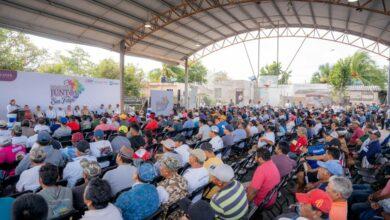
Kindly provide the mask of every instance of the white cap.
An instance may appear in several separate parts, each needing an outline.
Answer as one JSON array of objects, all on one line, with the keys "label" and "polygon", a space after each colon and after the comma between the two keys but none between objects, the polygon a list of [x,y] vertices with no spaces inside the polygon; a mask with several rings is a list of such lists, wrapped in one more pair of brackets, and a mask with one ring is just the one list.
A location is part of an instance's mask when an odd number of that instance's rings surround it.
[{"label": "white cap", "polygon": [[212,132],[219,133],[219,128],[216,126],[212,126],[211,129]]},{"label": "white cap", "polygon": [[221,164],[217,166],[210,166],[209,170],[208,168],[210,175],[211,175],[215,177],[219,180],[226,183],[231,181],[234,177],[234,171],[231,166],[230,166],[226,164]]},{"label": "white cap", "polygon": [[173,150],[175,146],[175,142],[171,139],[169,139],[161,141],[161,144],[165,147],[172,150],[172,148]]}]

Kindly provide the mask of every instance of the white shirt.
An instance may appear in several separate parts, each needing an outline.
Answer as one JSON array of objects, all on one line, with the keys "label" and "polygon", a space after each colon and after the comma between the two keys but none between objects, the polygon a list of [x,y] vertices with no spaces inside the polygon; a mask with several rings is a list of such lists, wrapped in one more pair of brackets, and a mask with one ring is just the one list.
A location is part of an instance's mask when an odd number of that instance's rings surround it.
[{"label": "white shirt", "polygon": [[120,165],[115,169],[111,170],[105,173],[103,177],[103,179],[107,181],[111,187],[113,196],[114,195],[116,194],[120,191],[124,189],[132,186],[134,182],[133,177],[133,175],[137,173],[137,168],[130,164],[122,164],[124,165]]},{"label": "white shirt", "polygon": [[[95,142],[91,142],[90,145],[91,155],[96,156],[94,157],[99,157],[107,155],[113,151],[111,144],[108,140],[102,140]],[[108,161],[106,162],[99,163],[99,165],[103,168],[109,166],[109,162]]]},{"label": "white shirt", "polygon": [[19,192],[30,190],[34,191],[40,187],[39,180],[39,170],[42,165],[39,165],[35,166],[22,172],[20,176],[19,180],[16,185],[16,190]]},{"label": "white shirt", "polygon": [[57,117],[65,117],[66,115],[65,111],[63,110],[57,110]]},{"label": "white shirt", "polygon": [[81,111],[79,110],[74,110],[73,113],[74,116],[81,116]]},{"label": "white shirt", "polygon": [[0,130],[0,136],[11,137],[11,130]]},{"label": "white shirt", "polygon": [[102,209],[89,210],[85,212],[85,213],[81,219],[82,220],[123,220],[122,215],[119,209],[111,203],[109,203],[107,207]]},{"label": "white shirt", "polygon": [[178,147],[173,151],[177,152],[180,156],[181,154],[183,164],[181,165],[183,166],[187,163],[189,162],[189,146],[186,144],[184,144]]},{"label": "white shirt", "polygon": [[34,128],[34,132],[39,133],[40,131],[44,131],[44,130],[50,133],[51,133],[50,127],[46,125],[36,124]]},{"label": "white shirt", "polygon": [[288,121],[287,125],[286,123],[286,128],[288,133],[291,133],[295,125],[295,122],[293,121]]},{"label": "white shirt", "polygon": [[68,187],[74,187],[77,180],[83,177],[83,169],[81,166],[80,161],[85,158],[86,159],[89,161],[96,161],[96,157],[88,155],[84,156],[82,156],[74,158],[72,162],[68,162],[63,171],[63,179],[67,179],[68,181]]},{"label": "white shirt", "polygon": [[[266,132],[262,137],[270,141],[272,141],[273,144],[271,144],[272,146],[275,142],[275,136],[274,132]],[[267,145],[267,142],[263,141],[259,141],[261,140],[259,138],[258,147],[262,147]]]},{"label": "white shirt", "polygon": [[48,109],[45,113],[47,118],[52,119],[56,118],[56,112],[53,108],[52,110]]},{"label": "white shirt", "polygon": [[7,107],[7,113],[9,113],[19,108],[15,105],[8,104]]},{"label": "white shirt", "polygon": [[358,152],[359,153],[363,150],[368,149],[366,148],[370,142],[370,138],[367,138],[362,144]]},{"label": "white shirt", "polygon": [[16,136],[12,137],[12,144],[17,145],[17,144],[27,146],[27,142],[28,140],[27,136],[21,135],[23,136],[18,136],[20,137]]},{"label": "white shirt", "polygon": [[201,168],[191,168],[187,169],[183,175],[183,177],[187,180],[188,186],[188,192],[191,193],[200,187],[205,185],[208,184],[209,180],[209,173],[207,169],[203,167],[199,167]]},{"label": "white shirt", "polygon": [[314,127],[313,129],[314,131],[314,135],[318,135],[318,134],[322,127],[322,124],[321,123],[317,123]]},{"label": "white shirt", "polygon": [[32,147],[37,140],[38,134],[34,134],[36,135],[30,136],[27,140],[27,146],[25,147],[29,148],[33,148]]},{"label": "white shirt", "polygon": [[218,136],[213,137],[209,142],[212,146],[214,151],[216,151],[222,148],[223,148],[223,142],[222,138],[217,135]]},{"label": "white shirt", "polygon": [[201,135],[201,139],[202,141],[210,138],[209,134],[210,130],[210,127],[206,124],[207,125],[202,125],[199,129],[199,130],[198,134]]},{"label": "white shirt", "polygon": [[257,127],[255,126],[251,126],[249,130],[250,134],[251,137],[258,133],[259,132]]}]

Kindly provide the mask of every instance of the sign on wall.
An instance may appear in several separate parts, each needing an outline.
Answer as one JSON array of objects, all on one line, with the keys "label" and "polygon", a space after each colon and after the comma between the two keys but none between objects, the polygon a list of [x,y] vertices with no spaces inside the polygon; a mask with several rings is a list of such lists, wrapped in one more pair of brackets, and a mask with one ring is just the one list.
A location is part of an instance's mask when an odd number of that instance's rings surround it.
[{"label": "sign on wall", "polygon": [[106,106],[110,104],[114,106],[120,102],[120,87],[119,80],[101,79],[95,78],[81,77],[41,73],[0,70],[0,118],[4,118],[6,114],[6,107],[11,99],[16,99],[17,104],[22,107],[27,104],[33,111],[38,104],[45,110],[49,105],[65,107],[68,105],[74,106],[79,105],[80,107],[87,104],[92,110],[103,104]]},{"label": "sign on wall", "polygon": [[152,111],[156,113],[156,115],[162,115],[166,116],[171,114],[173,110],[173,91],[153,90],[151,90],[151,107]]}]

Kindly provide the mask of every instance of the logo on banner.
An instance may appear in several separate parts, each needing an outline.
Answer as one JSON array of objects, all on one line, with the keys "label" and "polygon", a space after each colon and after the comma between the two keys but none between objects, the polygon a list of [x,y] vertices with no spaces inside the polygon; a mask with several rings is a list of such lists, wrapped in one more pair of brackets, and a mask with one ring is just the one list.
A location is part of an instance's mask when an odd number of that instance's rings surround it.
[{"label": "logo on banner", "polygon": [[49,88],[51,88],[51,103],[52,105],[59,104],[71,103],[75,101],[84,90],[85,90],[83,85],[76,79],[69,79],[64,81],[63,85],[53,85]]},{"label": "logo on banner", "polygon": [[9,70],[0,70],[0,81],[14,81],[16,79],[17,75],[17,71]]}]

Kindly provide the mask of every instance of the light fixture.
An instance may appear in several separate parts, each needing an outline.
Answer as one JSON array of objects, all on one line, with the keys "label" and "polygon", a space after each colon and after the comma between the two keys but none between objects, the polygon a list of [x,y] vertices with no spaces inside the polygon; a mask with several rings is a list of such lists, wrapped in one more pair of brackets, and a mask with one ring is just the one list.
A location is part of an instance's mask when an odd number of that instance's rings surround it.
[{"label": "light fixture", "polygon": [[199,44],[194,45],[197,47],[198,47],[202,46]]},{"label": "light fixture", "polygon": [[153,26],[149,23],[151,22],[146,22],[144,26],[146,28],[151,28]]},{"label": "light fixture", "polygon": [[348,0],[348,2],[358,2],[358,0]]}]

